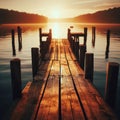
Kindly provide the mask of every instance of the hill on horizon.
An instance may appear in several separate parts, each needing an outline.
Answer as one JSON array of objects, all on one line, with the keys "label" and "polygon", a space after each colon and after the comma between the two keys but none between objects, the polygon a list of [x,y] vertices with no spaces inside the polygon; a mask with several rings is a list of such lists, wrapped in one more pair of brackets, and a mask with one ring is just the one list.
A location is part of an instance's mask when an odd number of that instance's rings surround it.
[{"label": "hill on horizon", "polygon": [[[71,18],[54,19],[49,19],[49,22],[73,22],[94,23],[120,23],[120,7],[116,8],[110,8],[106,10],[99,11],[94,13],[90,13],[81,15]],[[0,24],[15,23],[44,23],[48,22],[48,17],[36,14],[32,14],[24,12],[20,12],[12,10],[4,9],[0,9]]]},{"label": "hill on horizon", "polygon": [[96,12],[92,14],[88,13],[89,14],[80,15],[76,17],[75,17],[72,19],[76,22],[85,22],[96,23],[100,22],[98,23],[120,23],[120,7],[116,8],[109,8],[108,10],[104,10]]},{"label": "hill on horizon", "polygon": [[4,9],[0,9],[0,24],[15,23],[44,23],[48,21],[48,18],[47,17],[36,14],[32,14],[24,12],[20,12],[13,10]]}]

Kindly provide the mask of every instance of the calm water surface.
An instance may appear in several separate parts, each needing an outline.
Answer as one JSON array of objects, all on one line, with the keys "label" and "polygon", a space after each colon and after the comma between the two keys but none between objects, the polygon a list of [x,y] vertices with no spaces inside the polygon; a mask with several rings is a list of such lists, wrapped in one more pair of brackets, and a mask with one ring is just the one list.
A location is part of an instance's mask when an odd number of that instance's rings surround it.
[{"label": "calm water surface", "polygon": [[[46,24],[19,24],[19,26],[21,26],[23,34],[22,33],[23,43],[23,48],[21,52],[18,51],[18,44],[17,31],[15,35],[16,52],[16,56],[14,57],[12,55],[11,34],[11,29],[15,29],[16,32],[18,24],[10,25],[0,25],[0,118],[1,120],[2,116],[9,107],[12,102],[11,80],[10,75],[10,60],[14,58],[19,58],[21,59],[21,63],[22,81],[22,87],[23,89],[28,81],[32,81],[31,56],[31,48],[34,47],[39,47],[39,28],[41,27],[43,31],[48,32],[51,27],[53,34],[53,38],[67,38],[67,30],[70,26],[74,26],[73,27],[70,31],[77,32],[83,32],[83,28],[86,27],[88,28],[87,45],[87,52],[91,52],[94,53],[94,80],[94,84],[104,98],[105,83],[106,77],[106,66],[107,62],[116,62],[120,64],[120,24],[93,24],[63,23],[50,23]],[[105,59],[106,39],[106,33],[109,28],[111,30],[110,51],[109,55],[109,59]],[[120,114],[120,103],[120,71],[119,73],[118,86],[117,93],[116,108],[117,114]],[[92,29],[91,31],[92,26],[96,26],[96,40],[94,48],[92,45]],[[81,37],[80,42],[82,45],[83,40]]]}]

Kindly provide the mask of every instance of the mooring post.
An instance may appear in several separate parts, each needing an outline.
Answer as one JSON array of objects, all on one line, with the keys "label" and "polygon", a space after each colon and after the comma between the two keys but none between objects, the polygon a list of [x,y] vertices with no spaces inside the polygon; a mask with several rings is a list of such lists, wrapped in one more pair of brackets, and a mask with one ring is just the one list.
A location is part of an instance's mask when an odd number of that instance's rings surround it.
[{"label": "mooring post", "polygon": [[32,58],[32,69],[33,79],[34,81],[34,78],[37,73],[38,68],[39,64],[39,48],[31,48],[31,52],[32,56],[31,54]]},{"label": "mooring post", "polygon": [[117,90],[118,77],[119,71],[119,64],[114,62],[108,62],[107,65],[106,81],[105,94],[105,100],[111,107],[112,108],[114,109],[115,107],[116,96]]},{"label": "mooring post", "polygon": [[52,36],[52,29],[49,29],[49,41],[51,44]]},{"label": "mooring post", "polygon": [[40,47],[42,43],[42,28],[39,28],[39,35]]},{"label": "mooring post", "polygon": [[70,43],[70,29],[68,27],[68,36],[67,36]]},{"label": "mooring post", "polygon": [[105,58],[107,59],[109,56],[109,52],[110,40],[110,30],[107,30],[107,42],[106,47]]},{"label": "mooring post", "polygon": [[22,87],[21,82],[21,66],[20,59],[16,59],[18,58],[14,59],[10,61],[11,75],[12,89],[13,98],[14,100],[21,97],[22,95],[21,93],[22,89],[21,85]]},{"label": "mooring post", "polygon": [[84,44],[86,47],[87,37],[87,28],[85,26],[84,31]]},{"label": "mooring post", "polygon": [[75,55],[75,37],[73,37],[72,41],[73,39],[73,44],[72,42],[73,46],[73,52]]},{"label": "mooring post", "polygon": [[79,61],[79,36],[75,36],[75,55],[78,61]]},{"label": "mooring post", "polygon": [[79,58],[79,62],[80,66],[84,71],[84,66],[85,58],[86,46],[84,45],[80,45],[79,49],[80,47]]},{"label": "mooring post", "polygon": [[17,55],[16,54],[15,45],[15,32],[12,28],[11,32],[12,36],[12,46],[13,56]]},{"label": "mooring post", "polygon": [[92,53],[86,53],[85,58],[85,78],[91,80],[89,81],[93,82],[93,78],[94,66],[94,54]]},{"label": "mooring post", "polygon": [[21,30],[20,26],[17,27],[18,35],[18,46],[20,52],[22,48],[22,28]]},{"label": "mooring post", "polygon": [[70,36],[69,36],[71,48],[73,49],[73,38],[70,33]]},{"label": "mooring post", "polygon": [[92,27],[92,46],[95,47],[95,43],[96,33],[96,27]]}]

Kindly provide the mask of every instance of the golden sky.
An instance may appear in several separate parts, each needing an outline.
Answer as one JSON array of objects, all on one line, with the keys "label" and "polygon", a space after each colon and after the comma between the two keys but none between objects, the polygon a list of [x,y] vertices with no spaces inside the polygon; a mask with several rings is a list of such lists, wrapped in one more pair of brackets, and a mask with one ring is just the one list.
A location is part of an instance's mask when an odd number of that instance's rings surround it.
[{"label": "golden sky", "polygon": [[19,11],[23,12],[34,13],[47,16],[47,17],[52,18],[61,18],[72,17],[83,14],[88,13],[92,13],[97,11],[106,9],[116,7],[120,7],[120,0],[0,0],[0,8],[10,9]]}]

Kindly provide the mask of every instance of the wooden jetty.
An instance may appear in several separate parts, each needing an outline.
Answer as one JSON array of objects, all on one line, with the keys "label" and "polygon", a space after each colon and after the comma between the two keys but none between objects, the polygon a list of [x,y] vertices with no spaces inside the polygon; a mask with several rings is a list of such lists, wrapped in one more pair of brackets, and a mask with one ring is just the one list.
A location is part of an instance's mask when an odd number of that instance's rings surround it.
[{"label": "wooden jetty", "polygon": [[34,78],[33,82],[29,82],[23,90],[22,93],[22,97],[14,102],[14,103],[8,115],[7,116],[7,120],[41,120],[117,120],[117,119],[111,108],[105,102],[99,93],[90,81],[86,79],[85,78],[84,72],[79,65],[77,60],[71,49],[69,41],[66,39],[55,39],[57,40],[52,39],[50,45],[49,50],[39,64],[37,73],[34,77]]}]

